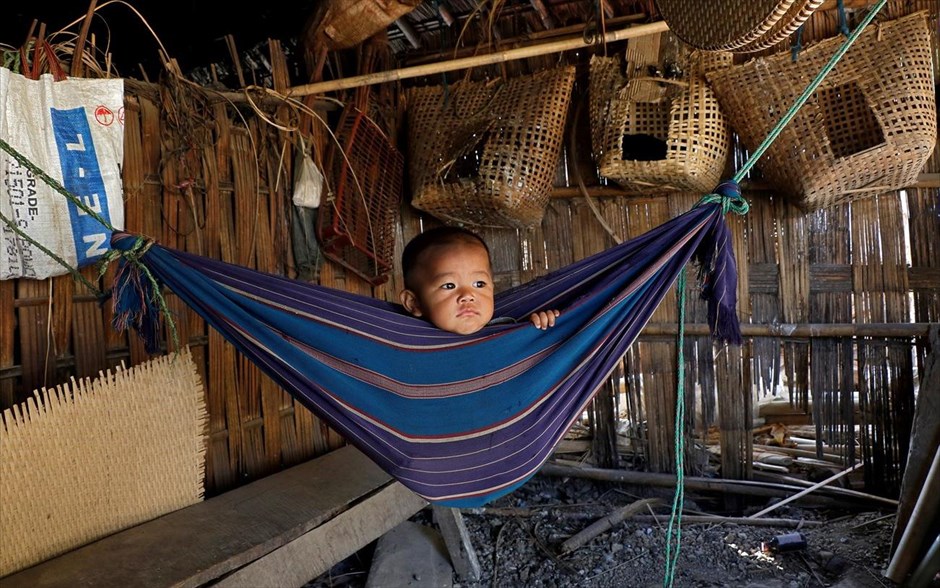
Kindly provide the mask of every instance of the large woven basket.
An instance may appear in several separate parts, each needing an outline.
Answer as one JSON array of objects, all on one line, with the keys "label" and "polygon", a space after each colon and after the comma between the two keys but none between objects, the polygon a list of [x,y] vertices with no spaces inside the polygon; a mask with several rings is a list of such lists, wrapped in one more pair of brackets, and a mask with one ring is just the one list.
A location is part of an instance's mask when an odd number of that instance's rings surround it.
[{"label": "large woven basket", "polygon": [[[708,68],[729,66],[733,55],[729,53],[695,53],[690,58],[668,57],[686,62],[681,68],[690,69],[678,78],[650,77],[650,71],[675,70],[675,63],[664,63],[660,34],[631,40],[626,53],[626,75],[621,74],[620,58],[595,56],[591,59],[589,92],[593,150],[599,173],[623,186],[636,191],[656,190],[709,192],[719,183],[726,164],[730,142],[730,130],[716,98],[706,83],[704,72]],[[668,34],[664,39],[676,39]]]},{"label": "large woven basket", "polygon": [[[756,164],[774,188],[806,210],[822,208],[868,194],[902,188],[913,183],[932,152],[937,138],[937,111],[929,31],[924,11],[896,20],[868,27]],[[728,69],[711,71],[707,77],[746,149],[755,150],[844,41],[842,36],[828,39],[802,51],[794,63],[789,53],[758,59]]]},{"label": "large woven basket", "polygon": [[784,39],[799,28],[825,0],[655,0],[658,10],[672,32],[692,47],[704,50],[715,51],[751,52],[770,47]]},{"label": "large woven basket", "polygon": [[481,226],[528,228],[541,222],[556,175],[575,72],[575,67],[562,67],[512,79],[489,82],[462,81],[447,87],[419,87],[408,90],[409,175],[413,192],[412,205],[444,221]]},{"label": "large woven basket", "polygon": [[363,112],[349,104],[343,111],[335,133],[338,144],[333,146],[328,167],[331,173],[333,190],[320,207],[317,221],[317,236],[325,256],[350,270],[375,286],[387,280],[393,264],[395,236],[400,214],[401,191],[404,168],[403,157],[380,128]]}]

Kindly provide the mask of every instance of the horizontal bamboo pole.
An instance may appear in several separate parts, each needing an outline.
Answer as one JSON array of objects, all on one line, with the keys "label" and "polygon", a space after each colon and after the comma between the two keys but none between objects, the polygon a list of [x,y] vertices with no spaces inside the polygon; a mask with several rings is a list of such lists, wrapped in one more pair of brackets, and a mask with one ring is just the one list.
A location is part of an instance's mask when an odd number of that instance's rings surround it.
[{"label": "horizontal bamboo pole", "polygon": [[[476,56],[361,75],[296,86],[288,90],[287,95],[293,97],[312,95],[423,76],[522,59],[588,47],[592,46],[584,41],[583,36],[565,39],[502,51],[486,55]],[[611,32],[602,37],[601,42],[609,43],[668,31],[668,25],[663,21],[630,27]]]},{"label": "horizontal bamboo pole", "polygon": [[[807,324],[741,324],[741,336],[748,337],[812,338],[817,337],[922,337],[927,335],[931,323],[811,323]],[[678,334],[678,325],[674,323],[649,323],[641,332],[641,336],[671,336]],[[711,333],[707,324],[686,324],[685,329],[686,336],[706,336]]]},{"label": "horizontal bamboo pole", "polygon": [[[656,199],[662,199],[669,192],[653,190],[630,189],[615,185],[613,186],[587,186],[586,189],[589,195],[596,198],[629,196]],[[912,184],[903,188],[907,189],[933,188],[940,187],[940,173],[920,173]],[[568,187],[562,186],[555,186],[550,193],[550,198],[567,199],[582,197],[582,193],[579,187],[575,186]],[[745,192],[759,192],[775,190],[774,186],[766,182],[749,180],[741,183],[741,189]],[[878,188],[884,191],[893,191],[895,188]]]},{"label": "horizontal bamboo pole", "polygon": [[[674,487],[676,483],[676,474],[615,470],[580,466],[562,465],[558,461],[545,463],[539,470],[540,475],[552,477],[569,477],[656,487]],[[747,480],[717,479],[688,476],[684,476],[683,483],[686,490],[719,492],[766,497],[787,497],[804,488],[790,484],[780,484]],[[837,498],[841,501],[852,498],[860,498],[867,502],[886,503],[896,507],[898,502],[874,496],[853,494],[841,492],[839,487],[821,487],[814,498],[822,500],[833,500]]]}]

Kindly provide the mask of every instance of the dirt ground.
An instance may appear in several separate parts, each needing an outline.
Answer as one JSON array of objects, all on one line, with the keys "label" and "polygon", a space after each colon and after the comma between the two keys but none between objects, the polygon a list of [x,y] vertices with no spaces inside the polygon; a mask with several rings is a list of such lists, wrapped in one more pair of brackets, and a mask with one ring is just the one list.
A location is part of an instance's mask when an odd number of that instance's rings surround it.
[{"label": "dirt ground", "polygon": [[[808,505],[792,501],[765,516],[804,522],[801,528],[777,527],[722,523],[691,523],[686,519],[671,528],[679,550],[670,574],[666,567],[673,491],[605,482],[537,476],[520,489],[479,509],[461,511],[481,566],[481,579],[472,583],[454,577],[455,588],[526,587],[640,587],[667,586],[694,587],[802,588],[828,586],[844,588],[892,587],[896,585],[882,576],[889,563],[894,514],[892,509]],[[307,588],[365,587],[374,543],[309,583]],[[694,495],[686,491],[684,517],[703,515],[744,516],[761,510],[777,499],[737,497],[739,512],[730,512],[721,495]],[[599,519],[637,501],[659,499],[658,505],[643,503],[642,518],[629,518],[565,554],[564,543]],[[776,536],[801,532],[806,546],[790,552],[770,552],[764,546]],[[416,522],[433,526],[429,508],[411,518]]]}]

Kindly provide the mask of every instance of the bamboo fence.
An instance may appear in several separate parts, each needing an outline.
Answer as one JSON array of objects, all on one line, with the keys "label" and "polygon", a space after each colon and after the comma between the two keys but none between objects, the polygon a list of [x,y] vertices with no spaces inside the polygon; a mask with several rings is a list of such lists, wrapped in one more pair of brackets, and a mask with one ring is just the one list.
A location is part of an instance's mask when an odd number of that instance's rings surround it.
[{"label": "bamboo fence", "polygon": [[[864,459],[867,485],[881,495],[898,490],[913,416],[915,381],[926,355],[926,323],[940,322],[940,191],[934,178],[940,173],[940,155],[936,150],[921,174],[927,181],[901,192],[888,192],[805,215],[761,185],[757,173],[746,187],[750,214],[730,219],[739,267],[739,312],[748,338],[742,348],[715,347],[701,329],[707,313],[690,278],[686,314],[690,329],[685,341],[687,425],[694,436],[718,425],[723,477],[750,478],[755,403],[779,393],[816,428],[818,443],[841,444],[847,465]],[[294,278],[291,190],[294,140],[289,133],[269,124],[245,106],[170,79],[154,84],[127,84],[124,175],[127,229],[157,238],[162,244]],[[169,301],[182,341],[188,344],[205,385],[208,417],[206,492],[213,495],[334,449],[345,441],[281,390],[171,294]],[[110,329],[111,310],[68,276],[44,280],[0,280],[0,410],[22,402],[33,390],[148,359],[139,340]],[[521,283],[637,235],[689,209],[700,195],[688,193],[639,195],[600,186],[590,155],[589,124],[579,124],[575,143],[566,150],[542,224],[528,231],[487,228],[480,231],[491,246],[497,289]],[[676,397],[676,306],[668,296],[590,410],[595,455],[616,462],[617,422],[630,421],[647,469],[658,473],[674,470],[674,420]],[[388,283],[376,288],[328,261],[319,272],[320,284],[394,300],[402,282],[398,263]],[[395,248],[437,221],[404,205]],[[802,42],[836,34],[834,11],[822,11],[810,18]],[[312,125],[307,116],[282,104],[265,114],[285,127]],[[594,202],[610,231],[603,229],[589,201],[567,184],[575,169],[591,187]],[[930,2],[891,3],[892,16],[930,6]],[[272,43],[272,62],[283,68],[283,53]],[[738,147],[728,170],[744,157]],[[286,90],[284,69],[277,84]]]}]

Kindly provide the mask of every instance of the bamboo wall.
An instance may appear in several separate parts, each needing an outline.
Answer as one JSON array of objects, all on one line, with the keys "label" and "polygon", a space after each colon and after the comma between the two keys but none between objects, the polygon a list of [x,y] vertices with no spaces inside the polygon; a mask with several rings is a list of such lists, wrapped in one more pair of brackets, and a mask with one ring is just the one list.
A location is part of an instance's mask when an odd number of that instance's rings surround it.
[{"label": "bamboo wall", "polygon": [[[783,335],[759,327],[782,325],[940,322],[940,190],[928,181],[924,186],[865,199],[805,215],[763,188],[745,191],[752,208],[747,216],[730,218],[739,266],[739,317],[757,328],[741,348],[717,347],[692,327],[685,343],[690,431],[719,426],[724,477],[748,477],[754,403],[769,393],[785,394],[795,409],[810,411],[821,440],[855,440],[846,458],[867,460],[866,475],[874,491],[891,492],[899,483],[913,411],[915,368],[924,360],[923,336]],[[127,230],[151,236],[161,244],[296,278],[291,233],[291,187],[294,136],[264,121],[252,109],[168,78],[159,84],[128,83],[124,172]],[[206,385],[209,420],[206,489],[210,496],[331,450],[344,440],[297,404],[174,297],[168,297],[182,341],[189,343]],[[0,410],[22,401],[34,389],[97,373],[122,362],[135,366],[147,358],[139,340],[111,330],[109,308],[67,276],[46,280],[0,281]],[[614,461],[613,433],[618,417],[642,424],[635,432],[649,470],[666,471],[672,469],[676,371],[674,328],[679,312],[668,296],[594,405],[595,454]],[[575,166],[589,184],[597,184],[586,123],[581,125],[576,148],[567,150],[559,168],[557,186],[541,226],[527,232],[490,229],[481,231],[492,247],[498,289],[520,283],[613,245],[614,239],[601,226],[587,202],[566,185]],[[603,217],[616,237],[628,239],[689,209],[700,194],[630,194],[610,188],[594,190]],[[401,284],[397,274],[383,287],[373,288],[329,261],[319,271],[322,284],[380,297],[395,297]],[[404,205],[398,247],[435,220]],[[836,21],[827,13],[814,16],[804,34],[804,42],[834,34]],[[286,127],[310,124],[302,112],[280,106],[265,109],[267,117]],[[691,326],[705,324],[705,310],[690,279],[686,317]],[[924,173],[940,173],[940,155],[936,150]],[[905,2],[904,12],[918,8]]]}]

